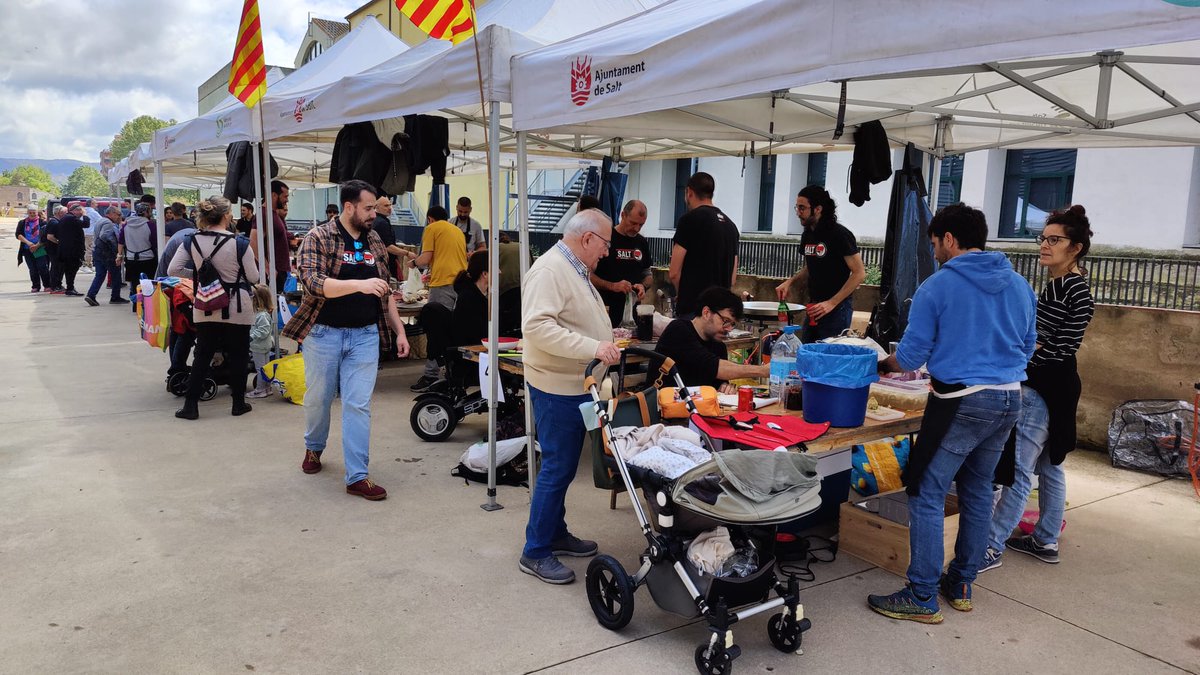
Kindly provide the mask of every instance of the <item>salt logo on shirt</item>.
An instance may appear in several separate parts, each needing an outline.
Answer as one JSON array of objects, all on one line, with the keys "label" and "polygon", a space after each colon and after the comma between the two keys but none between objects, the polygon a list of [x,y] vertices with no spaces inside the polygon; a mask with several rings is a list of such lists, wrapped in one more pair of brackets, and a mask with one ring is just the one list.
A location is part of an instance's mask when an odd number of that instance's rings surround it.
[{"label": "salt logo on shirt", "polygon": [[642,249],[622,249],[624,248],[614,250],[616,260],[626,260],[641,261],[644,256]]},{"label": "salt logo on shirt", "polygon": [[804,256],[814,256],[822,259],[827,253],[827,246],[823,243],[811,244],[804,245]]},{"label": "salt logo on shirt", "polygon": [[373,254],[370,250],[359,253],[362,257],[361,261],[356,261],[356,252],[352,250],[346,249],[343,253],[342,265],[358,265],[360,264],[375,267],[375,259]]}]

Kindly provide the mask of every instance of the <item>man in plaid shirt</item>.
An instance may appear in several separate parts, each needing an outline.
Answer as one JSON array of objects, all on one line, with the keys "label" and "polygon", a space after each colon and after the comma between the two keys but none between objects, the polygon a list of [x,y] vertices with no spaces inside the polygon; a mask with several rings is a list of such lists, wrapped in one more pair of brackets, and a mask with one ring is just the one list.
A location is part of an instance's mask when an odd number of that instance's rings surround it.
[{"label": "man in plaid shirt", "polygon": [[408,355],[409,346],[388,285],[387,251],[379,235],[370,229],[375,217],[376,190],[364,181],[352,180],[341,185],[342,213],[335,219],[312,229],[304,238],[298,251],[298,277],[306,292],[300,307],[285,327],[282,335],[303,343],[306,385],[304,406],[306,419],[304,473],[315,474],[321,470],[321,456],[328,438],[332,400],[339,391],[342,399],[342,429],[346,492],[372,501],[386,499],[387,491],[369,479],[370,402],[377,374],[381,340],[394,341],[400,358]]}]

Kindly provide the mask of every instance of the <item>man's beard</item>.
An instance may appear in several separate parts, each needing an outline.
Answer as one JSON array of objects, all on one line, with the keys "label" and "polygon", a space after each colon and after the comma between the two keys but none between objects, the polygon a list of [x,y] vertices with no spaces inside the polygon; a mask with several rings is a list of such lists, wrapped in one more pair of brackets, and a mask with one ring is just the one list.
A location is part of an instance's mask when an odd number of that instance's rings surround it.
[{"label": "man's beard", "polygon": [[820,224],[820,220],[816,215],[811,215],[807,218],[802,220],[802,224],[805,229],[814,229]]}]

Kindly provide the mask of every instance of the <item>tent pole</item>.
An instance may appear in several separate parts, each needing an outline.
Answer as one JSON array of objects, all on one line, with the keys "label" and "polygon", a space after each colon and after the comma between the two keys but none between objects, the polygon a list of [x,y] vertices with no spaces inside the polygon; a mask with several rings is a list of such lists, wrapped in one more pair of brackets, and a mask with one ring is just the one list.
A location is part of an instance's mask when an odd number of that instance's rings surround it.
[{"label": "tent pole", "polygon": [[[273,202],[270,189],[271,178],[269,147],[268,142],[264,136],[261,146],[261,160],[263,192],[268,201],[269,207],[264,208],[270,215],[270,219],[264,218],[267,223],[266,228],[266,237],[267,249],[271,252],[272,264],[278,264],[275,260],[275,236],[273,224],[274,218]],[[265,272],[267,285],[272,299],[271,308],[272,343],[277,354],[279,346],[278,307],[278,294],[281,289],[277,288],[275,271],[273,266]],[[261,105],[259,111],[261,116]]]},{"label": "tent pole", "polygon": [[[530,247],[528,221],[528,194],[529,190],[528,177],[527,132],[517,131],[517,170],[518,216],[520,260],[520,277],[519,281],[523,282],[530,265]],[[535,451],[535,438],[534,417],[527,387],[526,386],[525,407],[525,427],[527,431],[528,482],[531,493],[535,485],[538,455]]]},{"label": "tent pole", "polygon": [[164,181],[162,165],[162,161],[155,161],[155,186],[157,230],[156,235],[156,242],[157,250],[160,255],[164,251],[166,242],[165,231],[165,222],[164,213],[166,206],[164,191]]},{"label": "tent pole", "polygon": [[[490,220],[488,233],[489,305],[488,355],[489,369],[487,385],[489,389],[488,424],[488,477],[487,500],[481,507],[487,512],[504,508],[496,500],[496,444],[500,370],[499,365],[499,248],[500,220],[498,216],[500,207],[499,180],[489,181],[490,191]],[[489,176],[499,178],[499,145],[500,137],[499,122],[500,106],[498,101],[488,101],[490,131],[488,141]]]},{"label": "tent pole", "polygon": [[261,163],[261,155],[262,145],[255,142],[252,146],[253,169],[256,177],[254,190],[255,194],[255,208],[256,228],[255,226],[256,239],[255,243],[258,251],[258,265],[260,272],[260,280],[266,272],[266,249],[264,245],[264,228],[266,220],[265,215],[266,209],[262,194],[263,182],[257,179],[262,174]]},{"label": "tent pole", "polygon": [[942,159],[945,151],[945,134],[951,118],[947,116],[937,117],[935,128],[933,153],[930,158],[930,174],[929,205],[931,212],[936,213],[940,191]]}]

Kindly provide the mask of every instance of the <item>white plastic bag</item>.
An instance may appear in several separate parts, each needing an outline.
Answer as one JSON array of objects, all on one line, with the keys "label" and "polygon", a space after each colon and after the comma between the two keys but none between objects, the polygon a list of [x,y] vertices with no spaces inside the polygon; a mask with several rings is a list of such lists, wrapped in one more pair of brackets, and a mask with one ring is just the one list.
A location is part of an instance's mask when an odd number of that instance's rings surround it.
[{"label": "white plastic bag", "polygon": [[[488,469],[488,443],[484,441],[471,445],[461,457],[460,462],[469,469],[481,473],[486,473]],[[526,436],[522,436],[512,439],[496,441],[496,467],[502,466],[520,454],[526,443]]]},{"label": "white plastic bag", "polygon": [[420,272],[415,268],[410,268],[406,279],[401,289],[403,298],[407,302],[415,301],[419,292],[424,288]]}]

